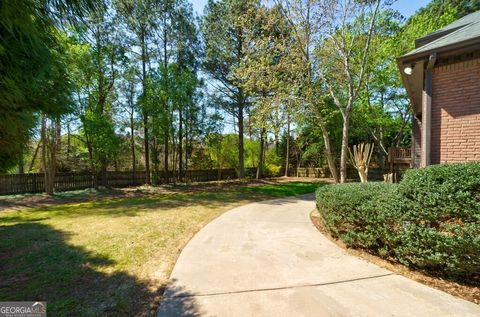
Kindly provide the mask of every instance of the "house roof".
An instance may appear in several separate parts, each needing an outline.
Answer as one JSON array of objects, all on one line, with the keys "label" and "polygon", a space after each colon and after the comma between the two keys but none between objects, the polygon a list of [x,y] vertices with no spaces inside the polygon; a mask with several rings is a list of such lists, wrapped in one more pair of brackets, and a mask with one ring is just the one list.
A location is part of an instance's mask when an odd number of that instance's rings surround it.
[{"label": "house roof", "polygon": [[[454,56],[475,51],[480,51],[480,11],[476,11],[434,32],[416,40],[416,49],[404,55],[397,58],[398,65],[402,79],[412,102],[415,114],[420,111],[423,86],[423,76],[424,68],[432,54],[439,58]],[[410,75],[406,75],[404,71],[407,66],[413,69]]]},{"label": "house roof", "polygon": [[416,40],[416,49],[398,58],[400,60],[423,59],[428,55],[435,52],[439,53],[451,49],[457,49],[463,46],[470,46],[473,42],[477,43],[480,42],[480,11],[476,11],[434,32]]},{"label": "house roof", "polygon": [[421,40],[424,39],[428,40],[428,38],[433,37],[437,35],[443,35],[458,29],[476,22],[480,21],[480,11],[475,11],[477,12],[472,13],[461,18],[442,28],[438,30],[419,39],[417,40]]}]

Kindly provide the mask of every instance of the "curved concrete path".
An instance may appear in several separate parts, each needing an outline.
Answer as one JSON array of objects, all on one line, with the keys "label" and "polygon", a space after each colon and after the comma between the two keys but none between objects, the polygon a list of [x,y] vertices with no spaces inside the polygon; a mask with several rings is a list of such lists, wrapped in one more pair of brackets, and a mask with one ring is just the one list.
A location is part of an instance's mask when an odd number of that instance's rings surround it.
[{"label": "curved concrete path", "polygon": [[207,225],[189,242],[182,252],[171,275],[171,281],[165,292],[157,316],[336,316],[480,316],[480,306],[457,298],[403,277],[361,259],[349,255],[319,233],[310,221],[309,214],[315,207],[313,194],[299,198],[288,198],[255,203],[232,209]]}]

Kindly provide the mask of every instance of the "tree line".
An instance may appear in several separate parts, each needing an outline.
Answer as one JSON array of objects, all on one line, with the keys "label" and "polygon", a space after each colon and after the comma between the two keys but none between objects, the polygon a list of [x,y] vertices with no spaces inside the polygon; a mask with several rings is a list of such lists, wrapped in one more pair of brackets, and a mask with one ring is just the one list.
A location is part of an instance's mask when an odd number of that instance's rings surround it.
[{"label": "tree line", "polygon": [[286,175],[293,166],[328,166],[336,182],[346,181],[349,146],[367,141],[374,144],[374,157],[379,166],[384,167],[388,146],[409,146],[411,113],[410,105],[398,73],[395,58],[413,48],[414,40],[480,8],[480,1],[472,0],[433,1],[407,19],[391,7],[393,1],[323,0],[209,0],[202,16],[197,16],[188,0],[20,0],[0,2],[0,171],[20,173],[38,171],[45,172],[47,192],[52,193],[55,173],[59,171],[87,171],[101,175],[101,186],[106,184],[107,170],[146,170],[145,184],[157,183],[171,171],[175,171],[179,181],[187,169],[206,169],[236,168],[240,178],[245,177],[245,167],[257,167],[256,177],[278,174],[282,168]]}]

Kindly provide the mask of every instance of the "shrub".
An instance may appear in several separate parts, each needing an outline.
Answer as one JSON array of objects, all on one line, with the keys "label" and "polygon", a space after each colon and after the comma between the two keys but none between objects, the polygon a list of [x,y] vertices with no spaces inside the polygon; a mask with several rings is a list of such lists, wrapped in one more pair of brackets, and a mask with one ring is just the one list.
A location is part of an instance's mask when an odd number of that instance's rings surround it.
[{"label": "shrub", "polygon": [[274,177],[283,176],[279,173],[281,172],[281,167],[282,166],[273,164],[267,163],[265,164],[264,165],[264,175],[268,177]]},{"label": "shrub", "polygon": [[405,203],[403,210],[402,221],[407,224],[402,235],[404,243],[398,246],[396,253],[397,258],[403,263],[433,270],[442,271],[452,275],[467,275],[480,272],[480,163],[465,163],[463,164],[433,165],[427,168],[408,171],[398,187],[398,191]]},{"label": "shrub", "polygon": [[350,183],[348,184],[339,184],[321,187],[317,191],[317,207],[324,221],[325,226],[332,236],[339,238],[351,247],[357,247],[369,249],[378,246],[378,231],[380,227],[379,223],[380,219],[376,209],[371,207],[370,201],[378,201],[383,194],[391,193],[396,186],[392,184],[382,183]]},{"label": "shrub", "polygon": [[408,265],[450,276],[466,278],[476,275],[480,272],[480,163],[467,163],[465,164],[437,165],[422,169],[408,171],[399,185],[378,183],[332,185],[320,188],[317,192],[317,206],[326,228],[334,237],[338,237],[350,247],[361,248]]}]

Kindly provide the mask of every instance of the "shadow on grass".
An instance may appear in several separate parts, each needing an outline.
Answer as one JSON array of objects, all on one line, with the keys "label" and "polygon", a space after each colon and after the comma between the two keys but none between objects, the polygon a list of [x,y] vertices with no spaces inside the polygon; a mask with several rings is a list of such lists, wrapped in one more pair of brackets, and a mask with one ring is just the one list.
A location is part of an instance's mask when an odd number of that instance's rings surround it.
[{"label": "shadow on grass", "polygon": [[[295,195],[315,190],[299,183],[295,185],[282,184],[253,187],[219,188],[215,190],[184,193],[159,194],[148,196],[121,198],[107,198],[102,200],[41,207],[9,213],[2,215],[0,229],[0,301],[42,300],[48,302],[48,313],[55,316],[90,316],[95,315],[119,316],[150,315],[156,309],[151,305],[164,293],[162,288],[152,290],[150,285],[125,272],[106,273],[107,267],[115,264],[110,258],[92,252],[81,247],[69,245],[69,233],[60,231],[38,221],[59,217],[77,217],[93,215],[120,216],[136,216],[138,212],[167,210],[177,207],[184,207],[201,205],[214,208],[242,200],[257,201],[287,195]],[[182,296],[176,296],[175,308],[178,316],[199,316],[192,297],[186,290],[179,288],[174,291]]]},{"label": "shadow on grass", "polygon": [[93,215],[103,215],[113,217],[135,217],[141,212],[171,210],[171,209],[194,206],[201,206],[209,208],[218,208],[228,204],[235,203],[241,200],[250,201],[258,201],[283,197],[290,197],[312,193],[322,184],[295,182],[285,183],[247,187],[217,188],[216,190],[187,192],[178,192],[146,196],[122,198],[108,198],[86,202],[74,203],[70,203],[59,205],[47,206],[24,210],[21,216],[14,213],[2,216],[2,221],[8,223],[21,221],[26,216],[32,221],[44,220],[53,217],[63,216],[68,217],[79,217]]},{"label": "shadow on grass", "polygon": [[20,224],[0,227],[0,301],[28,301],[32,300],[47,301],[48,314],[55,316],[120,316],[149,315],[152,308],[151,304],[161,295],[163,288],[152,292],[143,282],[124,272],[104,273],[100,270],[108,265],[112,264],[112,260],[79,247],[67,245],[68,234],[54,229],[48,225],[32,222],[27,222]]},{"label": "shadow on grass", "polygon": [[[170,209],[199,205],[211,208],[216,208],[220,207],[226,203],[232,203],[242,199],[247,199],[246,194],[243,198],[231,193],[225,192],[214,193],[204,192],[197,192],[199,193],[157,195],[145,197],[121,198],[106,199],[97,201],[85,202],[73,204],[67,204],[36,208],[23,211],[23,215],[36,218],[46,218],[62,216],[67,217],[78,217],[94,215],[98,217],[102,215],[112,217],[135,217],[140,212],[172,210]],[[3,216],[1,221],[10,221],[9,217],[18,217],[12,214]]]}]

